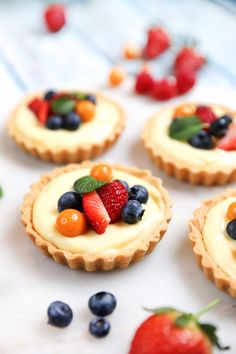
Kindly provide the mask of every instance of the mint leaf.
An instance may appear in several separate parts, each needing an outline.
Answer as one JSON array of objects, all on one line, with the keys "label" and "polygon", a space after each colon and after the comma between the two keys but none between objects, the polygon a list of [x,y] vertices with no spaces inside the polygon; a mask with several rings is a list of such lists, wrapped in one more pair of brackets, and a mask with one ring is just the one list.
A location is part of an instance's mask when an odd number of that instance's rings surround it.
[{"label": "mint leaf", "polygon": [[75,105],[75,101],[68,97],[60,97],[52,102],[52,106],[51,107],[53,112],[59,114],[66,114],[70,112],[74,109]]},{"label": "mint leaf", "polygon": [[171,307],[163,307],[159,308],[155,308],[151,309],[145,308],[143,309],[149,312],[151,312],[157,314],[163,314],[171,312],[176,312],[176,309],[175,309]]},{"label": "mint leaf", "polygon": [[177,317],[175,321],[175,325],[181,327],[185,327],[190,323],[188,322],[195,321],[196,323],[196,320],[193,314],[183,314],[178,317]]},{"label": "mint leaf", "polygon": [[218,348],[220,350],[228,350],[231,348],[228,346],[223,347],[219,342],[219,339],[216,333],[217,329],[214,325],[208,324],[199,324],[199,325],[202,330],[208,337],[212,344]]},{"label": "mint leaf", "polygon": [[2,198],[4,194],[3,191],[3,189],[0,185],[0,198]]},{"label": "mint leaf", "polygon": [[75,181],[73,188],[77,192],[81,195],[91,192],[106,184],[107,184],[107,182],[99,181],[94,178],[93,177],[88,175],[89,176],[85,176]]},{"label": "mint leaf", "polygon": [[173,139],[182,141],[186,142],[195,135],[200,132],[202,128],[202,124],[200,120],[197,116],[191,116],[193,117],[178,118],[174,119],[171,124],[169,128],[169,136]]}]

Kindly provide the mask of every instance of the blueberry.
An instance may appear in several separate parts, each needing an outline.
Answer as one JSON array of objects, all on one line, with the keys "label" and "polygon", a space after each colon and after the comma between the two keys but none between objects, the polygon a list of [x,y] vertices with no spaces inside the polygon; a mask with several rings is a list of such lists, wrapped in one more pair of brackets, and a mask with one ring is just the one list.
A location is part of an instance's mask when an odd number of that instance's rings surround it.
[{"label": "blueberry", "polygon": [[93,320],[92,320],[89,325],[89,330],[92,335],[98,338],[101,338],[107,336],[110,330],[110,324],[106,319],[102,318],[97,318]]},{"label": "blueberry", "polygon": [[212,122],[209,128],[209,134],[210,134],[216,137],[223,137],[226,133],[229,125],[232,121],[233,120],[229,117],[227,116],[223,116],[219,118]]},{"label": "blueberry", "polygon": [[52,303],[51,303],[48,309],[48,316],[49,320],[48,323],[54,326],[64,328],[62,327],[67,327],[71,322],[73,318],[73,314],[71,308],[65,303],[60,301],[56,301]]},{"label": "blueberry", "polygon": [[76,130],[78,129],[81,123],[81,119],[80,118],[76,113],[72,112],[70,112],[64,116],[64,123],[63,127],[67,130],[72,130],[70,131]]},{"label": "blueberry", "polygon": [[141,220],[145,210],[142,209],[142,205],[136,200],[129,200],[123,209],[122,214],[122,219],[125,223],[132,224],[136,223]]},{"label": "blueberry", "polygon": [[113,312],[116,307],[117,302],[115,296],[112,294],[104,291],[102,292],[97,293],[90,297],[88,304],[90,310],[94,315],[104,317],[109,315]]},{"label": "blueberry", "polygon": [[196,148],[203,149],[213,149],[214,147],[214,145],[212,137],[205,131],[200,131],[199,133],[195,135],[188,141],[190,145]]},{"label": "blueberry", "polygon": [[149,194],[147,190],[144,186],[140,185],[134,185],[134,186],[130,188],[129,195],[129,199],[132,200],[136,200],[141,203],[146,203],[149,197]]},{"label": "blueberry", "polygon": [[126,181],[122,180],[119,180],[120,183],[125,187],[128,192],[129,192],[130,188],[129,189],[129,185]]},{"label": "blueberry", "polygon": [[233,239],[236,240],[236,219],[235,219],[231,221],[227,224],[226,229],[227,234]]},{"label": "blueberry", "polygon": [[220,118],[224,118],[228,123],[229,124],[230,124],[234,121],[233,120],[231,116],[226,114],[226,115],[221,116]]},{"label": "blueberry", "polygon": [[93,103],[94,104],[98,103],[97,102],[96,97],[93,95],[86,95],[86,98],[85,99]]},{"label": "blueberry", "polygon": [[75,209],[81,211],[83,211],[82,203],[82,199],[81,195],[75,192],[70,191],[65,193],[59,198],[57,207],[59,212],[60,212],[66,209]]},{"label": "blueberry", "polygon": [[50,116],[47,121],[46,123],[46,127],[49,129],[54,130],[61,129],[63,126],[63,118],[60,116],[58,116],[54,115],[56,116]]},{"label": "blueberry", "polygon": [[44,96],[44,100],[50,100],[55,97],[57,93],[55,91],[51,90],[50,90],[46,92]]}]

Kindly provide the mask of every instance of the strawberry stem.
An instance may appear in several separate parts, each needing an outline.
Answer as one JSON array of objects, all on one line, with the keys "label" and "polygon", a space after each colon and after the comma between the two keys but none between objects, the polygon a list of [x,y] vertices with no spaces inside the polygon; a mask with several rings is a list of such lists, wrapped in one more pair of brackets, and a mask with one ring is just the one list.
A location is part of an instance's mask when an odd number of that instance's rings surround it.
[{"label": "strawberry stem", "polygon": [[221,300],[220,299],[216,299],[214,300],[204,307],[198,312],[195,315],[196,318],[198,319],[203,315],[213,308],[221,302]]}]

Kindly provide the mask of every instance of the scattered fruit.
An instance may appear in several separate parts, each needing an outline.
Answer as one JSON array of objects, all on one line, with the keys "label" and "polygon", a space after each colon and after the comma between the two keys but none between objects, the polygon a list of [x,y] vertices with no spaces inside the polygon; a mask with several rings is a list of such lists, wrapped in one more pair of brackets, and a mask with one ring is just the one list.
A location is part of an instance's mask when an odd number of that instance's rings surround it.
[{"label": "scattered fruit", "polygon": [[82,198],[80,194],[72,191],[70,191],[65,193],[59,198],[57,208],[59,212],[63,212],[61,211],[68,209],[73,209],[78,210],[82,212],[83,211],[82,204]]},{"label": "scattered fruit", "polygon": [[48,323],[54,326],[62,328],[67,327],[71,322],[73,318],[73,314],[71,308],[65,303],[60,301],[56,301],[52,303],[51,303],[49,307],[48,308],[48,319],[49,319]]},{"label": "scattered fruit", "polygon": [[163,79],[159,81],[155,81],[152,87],[151,92],[151,96],[156,99],[161,101],[168,100],[176,96],[177,92],[176,82],[175,80],[167,79]]},{"label": "scattered fruit", "polygon": [[66,21],[65,7],[63,5],[57,4],[51,4],[45,9],[44,16],[45,23],[47,27],[50,32],[57,32],[65,25]]},{"label": "scattered fruit", "polygon": [[96,165],[91,169],[90,174],[91,176],[100,181],[110,182],[112,180],[113,176],[113,172],[111,166],[107,164],[100,164]]},{"label": "scattered fruit", "polygon": [[227,212],[227,218],[230,220],[236,219],[236,202],[232,202],[229,206]]},{"label": "scattered fruit", "polygon": [[124,207],[128,200],[128,193],[126,189],[123,184],[116,180],[99,188],[97,191],[100,197],[102,202],[106,209],[109,215],[111,221],[109,222],[114,223],[120,220],[121,218],[122,211]]},{"label": "scattered fruit", "polygon": [[125,77],[125,74],[123,69],[119,67],[113,67],[109,74],[109,84],[112,86],[119,86],[123,81]]},{"label": "scattered fruit", "polygon": [[130,188],[129,195],[129,199],[132,200],[136,200],[140,203],[147,203],[149,196],[149,194],[147,190],[144,186],[140,185],[134,185],[134,186]]},{"label": "scattered fruit", "polygon": [[64,117],[63,123],[63,127],[67,130],[72,131],[77,130],[81,124],[81,120],[79,116],[75,113],[73,112],[69,112],[71,113],[67,113]]},{"label": "scattered fruit", "polygon": [[213,149],[214,145],[214,143],[211,137],[206,131],[202,130],[197,134],[195,135],[188,141],[190,145],[196,148],[201,149]]},{"label": "scattered fruit", "polygon": [[160,27],[153,27],[151,28],[150,28],[147,34],[148,38],[147,37],[147,42],[144,49],[144,56],[149,59],[152,59],[157,57],[169,48],[171,43],[170,39],[168,35],[164,29]]},{"label": "scattered fruit", "polygon": [[90,311],[95,315],[99,317],[104,317],[109,315],[115,310],[117,302],[115,296],[112,294],[104,291],[102,292],[97,293],[90,297],[88,304]]},{"label": "scattered fruit", "polygon": [[110,324],[106,319],[102,318],[97,318],[93,320],[92,320],[89,325],[89,330],[92,335],[98,338],[102,338],[108,335],[110,331]]},{"label": "scattered fruit", "polygon": [[174,64],[174,69],[176,73],[180,70],[196,71],[197,71],[205,64],[206,60],[205,58],[196,51],[196,49],[189,47],[183,47],[177,54]]},{"label": "scattered fruit", "polygon": [[229,151],[236,150],[236,124],[231,124],[225,135],[222,139],[220,139],[217,145],[218,148],[224,150]]},{"label": "scattered fruit", "polygon": [[76,112],[80,117],[83,122],[88,122],[92,120],[94,118],[96,110],[94,103],[89,100],[82,100],[84,101],[79,101],[76,105]]},{"label": "scattered fruit", "polygon": [[225,136],[226,133],[228,129],[229,124],[232,123],[232,119],[228,120],[230,119],[224,117],[224,116],[222,117],[221,117],[212,122],[210,126],[208,131],[209,133],[210,134],[218,138]]},{"label": "scattered fruit", "polygon": [[203,123],[207,123],[210,124],[217,119],[217,117],[215,113],[214,113],[210,107],[206,106],[198,106],[196,109],[196,115],[200,118]]},{"label": "scattered fruit", "polygon": [[73,237],[78,236],[86,232],[87,228],[87,225],[85,216],[80,211],[73,209],[64,209],[57,217],[56,224],[56,228],[59,232],[65,236],[69,237]]},{"label": "scattered fruit", "polygon": [[111,220],[106,209],[103,204],[101,199],[96,191],[94,191],[83,195],[83,209],[87,219],[92,228],[96,233],[100,234],[104,233]]},{"label": "scattered fruit", "polygon": [[142,209],[142,206],[138,201],[134,200],[128,200],[128,201],[124,207],[122,213],[122,219],[125,223],[130,224],[134,224],[141,220],[145,210]]},{"label": "scattered fruit", "polygon": [[180,95],[184,94],[190,90],[195,85],[196,81],[196,75],[194,71],[191,71],[187,69],[183,70],[179,70],[176,74],[176,81],[178,94]]},{"label": "scattered fruit", "polygon": [[174,113],[174,117],[185,117],[192,116],[194,115],[196,111],[196,107],[192,104],[183,104],[181,105],[176,107]]},{"label": "scattered fruit", "polygon": [[228,223],[226,227],[226,231],[229,237],[230,237],[234,240],[236,240],[236,219],[234,219]]},{"label": "scattered fruit", "polygon": [[146,70],[142,70],[136,77],[135,88],[135,92],[139,94],[145,94],[151,91],[152,87],[153,87],[154,81],[152,76],[149,71],[145,69]]},{"label": "scattered fruit", "polygon": [[133,44],[129,44],[125,46],[123,53],[124,58],[130,60],[136,59],[141,57],[141,52],[140,48]]},{"label": "scattered fruit", "polygon": [[53,116],[49,116],[46,123],[46,127],[51,130],[57,130],[63,128],[63,118],[61,116],[55,115]]}]

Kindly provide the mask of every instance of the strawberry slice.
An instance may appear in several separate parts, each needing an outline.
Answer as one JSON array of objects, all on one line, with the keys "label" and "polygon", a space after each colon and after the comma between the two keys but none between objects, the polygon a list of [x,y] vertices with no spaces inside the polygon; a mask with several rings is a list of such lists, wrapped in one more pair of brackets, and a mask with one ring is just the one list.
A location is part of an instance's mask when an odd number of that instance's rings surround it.
[{"label": "strawberry slice", "polygon": [[39,98],[33,98],[28,104],[28,108],[36,115],[37,115],[40,107],[43,100]]},{"label": "strawberry slice", "polygon": [[43,100],[40,105],[37,115],[39,122],[44,125],[46,122],[48,117],[49,111],[49,102]]},{"label": "strawberry slice", "polygon": [[82,202],[83,204],[83,209],[86,217],[93,230],[97,233],[100,234],[104,233],[106,229],[110,222],[110,218],[107,211],[104,206],[101,199],[96,191],[95,191],[85,194],[84,194]]},{"label": "strawberry slice", "polygon": [[97,191],[108,213],[111,220],[111,223],[114,223],[120,220],[122,212],[123,209],[128,200],[128,193],[126,189],[120,181],[116,180],[111,183],[105,185],[99,188]]},{"label": "strawberry slice", "polygon": [[220,149],[228,151],[236,150],[236,124],[232,124],[234,125],[231,125],[225,136],[219,142],[217,146]]},{"label": "strawberry slice", "polygon": [[152,27],[148,32],[148,37],[146,45],[144,49],[144,54],[146,58],[151,59],[157,57],[167,49],[169,48],[171,43],[168,35],[164,29],[159,27]]},{"label": "strawberry slice", "polygon": [[175,57],[174,67],[176,73],[177,71],[185,69],[191,71],[197,71],[206,63],[206,59],[193,48],[189,47],[183,47],[177,54],[176,59]]}]

